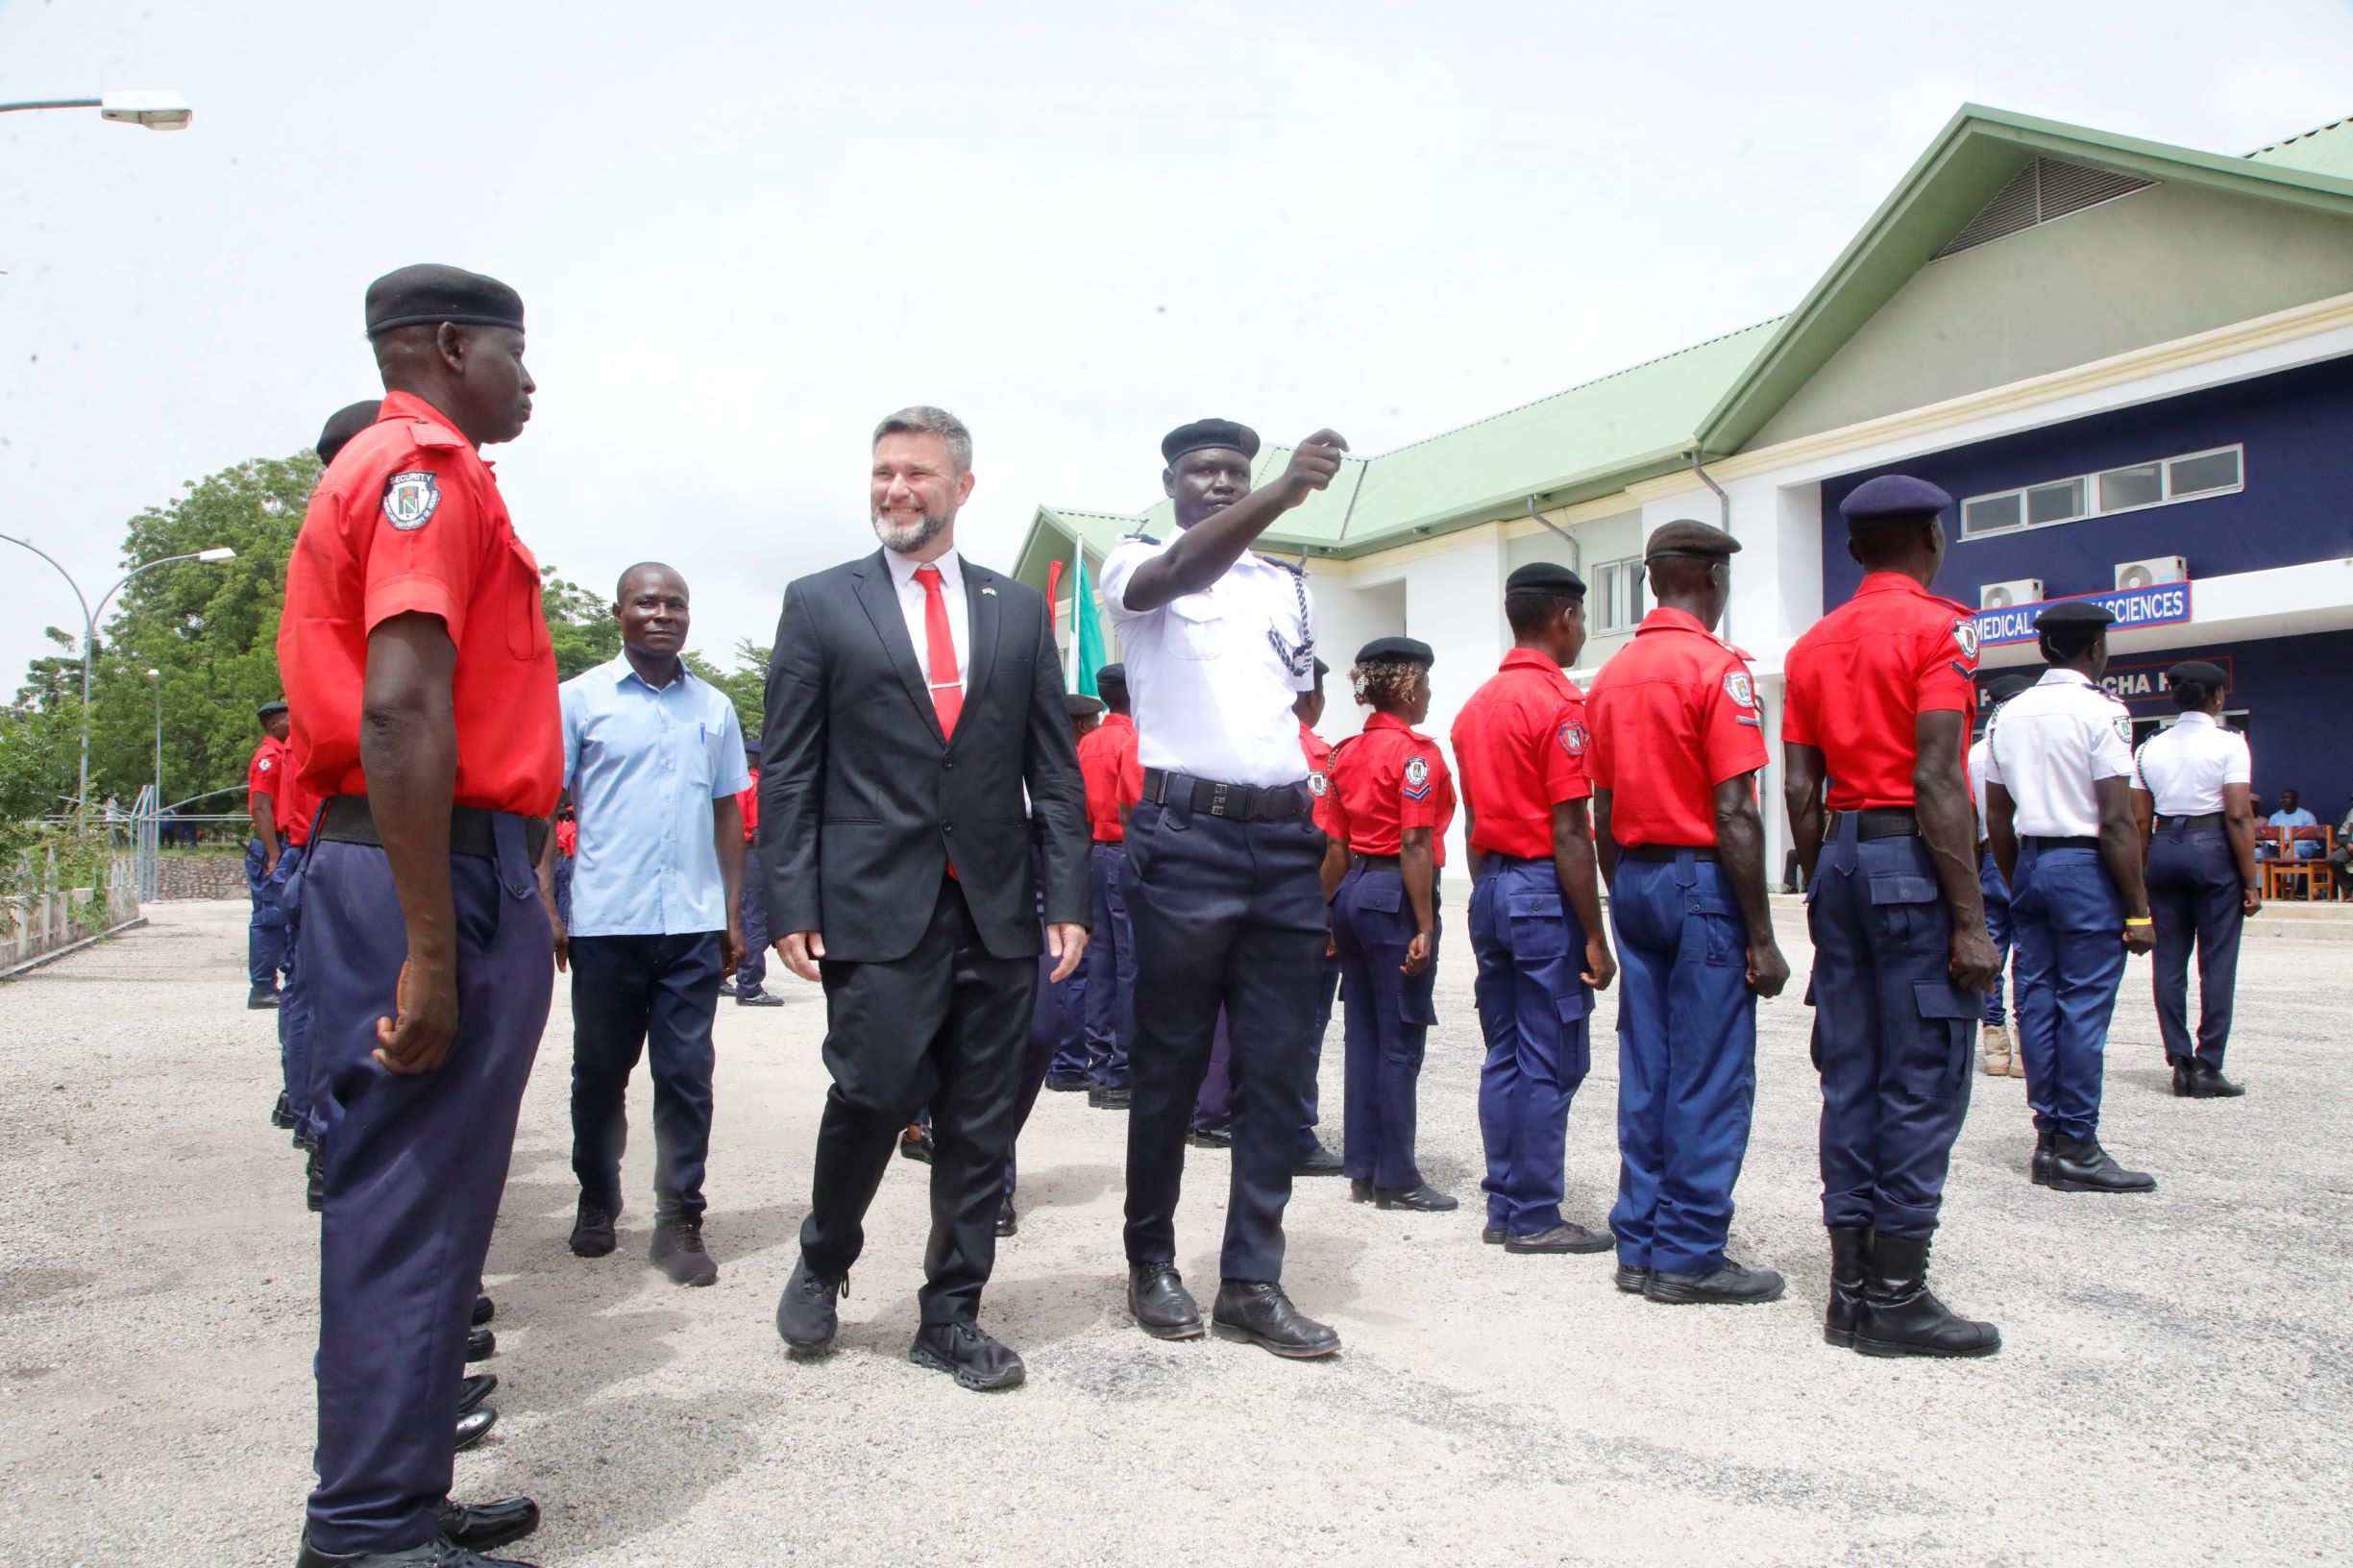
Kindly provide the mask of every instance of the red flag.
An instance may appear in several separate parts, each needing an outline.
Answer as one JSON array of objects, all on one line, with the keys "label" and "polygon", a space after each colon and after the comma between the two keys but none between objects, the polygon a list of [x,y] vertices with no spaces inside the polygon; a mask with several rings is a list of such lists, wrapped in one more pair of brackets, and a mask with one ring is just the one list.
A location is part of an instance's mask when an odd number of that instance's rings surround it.
[{"label": "red flag", "polygon": [[1059,587],[1066,563],[1059,558],[1049,562],[1047,598],[1050,606],[1058,606],[1060,602],[1059,596]]}]

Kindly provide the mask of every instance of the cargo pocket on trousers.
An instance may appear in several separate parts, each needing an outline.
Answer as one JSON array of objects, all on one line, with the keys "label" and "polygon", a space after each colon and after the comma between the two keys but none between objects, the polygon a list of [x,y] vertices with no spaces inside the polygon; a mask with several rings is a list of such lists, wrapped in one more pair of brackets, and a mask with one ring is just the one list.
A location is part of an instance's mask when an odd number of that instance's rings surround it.
[{"label": "cargo pocket on trousers", "polygon": [[1572,1086],[1581,1082],[1590,1071],[1590,1031],[1587,1025],[1592,1009],[1593,998],[1591,991],[1581,984],[1574,992],[1556,998],[1556,1010],[1561,1031],[1561,1042],[1558,1059],[1562,1084]]},{"label": "cargo pocket on trousers", "polygon": [[1565,956],[1569,947],[1562,899],[1558,894],[1515,894],[1507,895],[1507,910],[1510,951],[1514,959],[1526,964]]},{"label": "cargo pocket on trousers", "polygon": [[1361,909],[1395,915],[1403,906],[1403,889],[1402,876],[1393,881],[1384,878],[1377,881],[1366,876],[1360,884],[1354,895],[1354,902]]},{"label": "cargo pocket on trousers", "polygon": [[1940,933],[1946,923],[1939,886],[1934,877],[1915,872],[1882,872],[1869,877],[1869,894],[1875,924],[1887,941],[1897,944],[1901,952],[1925,954],[1932,941],[1941,948],[1944,939]]},{"label": "cargo pocket on trousers", "polygon": [[1714,896],[1699,895],[1691,898],[1687,906],[1687,916],[1698,917],[1704,932],[1704,943],[1700,954],[1702,962],[1714,968],[1746,967],[1746,923],[1732,905]]},{"label": "cargo pocket on trousers", "polygon": [[1434,986],[1437,967],[1434,956],[1433,962],[1419,975],[1404,977],[1398,992],[1398,1009],[1401,1021],[1409,1026],[1426,1028],[1438,1023],[1434,1003]]},{"label": "cargo pocket on trousers", "polygon": [[1970,1066],[1972,1036],[1984,1012],[1984,998],[1942,981],[1916,981],[1913,987],[1920,1035],[1917,1056],[1908,1052],[1903,1075],[1909,1088],[1941,1098],[1956,1093],[1965,1084]]}]

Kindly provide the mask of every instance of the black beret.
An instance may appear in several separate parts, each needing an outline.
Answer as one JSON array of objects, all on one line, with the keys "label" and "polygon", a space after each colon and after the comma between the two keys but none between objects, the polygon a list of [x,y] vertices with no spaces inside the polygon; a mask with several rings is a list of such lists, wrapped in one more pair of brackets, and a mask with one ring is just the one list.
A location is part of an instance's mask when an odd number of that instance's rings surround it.
[{"label": "black beret", "polygon": [[288,712],[288,704],[282,700],[272,700],[258,705],[256,711],[257,718],[265,720],[272,716]]},{"label": "black beret", "polygon": [[331,465],[336,455],[349,441],[377,422],[382,403],[381,397],[352,404],[339,410],[327,421],[317,439],[315,448],[323,465]]},{"label": "black beret", "polygon": [[2219,688],[2228,686],[2228,674],[2220,667],[2208,661],[2191,660],[2178,663],[2166,672],[2169,684],[2188,683]]},{"label": "black beret", "polygon": [[1695,520],[1679,520],[1663,525],[1650,535],[1643,554],[1646,561],[1664,556],[1725,560],[1742,548],[1738,540],[1724,530]]},{"label": "black beret", "polygon": [[1106,704],[1097,697],[1086,694],[1068,693],[1065,697],[1066,714],[1073,718],[1098,714],[1104,711]]},{"label": "black beret", "polygon": [[744,749],[748,763],[756,763],[760,760],[762,740],[757,733],[744,735]]},{"label": "black beret", "polygon": [[524,329],[524,306],[518,293],[508,285],[487,277],[442,264],[415,264],[385,275],[369,285],[365,298],[366,331],[370,337],[403,327],[447,323]]},{"label": "black beret", "polygon": [[1507,593],[1528,591],[1582,597],[1586,592],[1586,584],[1575,571],[1556,563],[1538,561],[1520,566],[1508,575],[1506,585]]},{"label": "black beret", "polygon": [[1254,430],[1238,423],[1218,418],[1207,418],[1182,426],[1164,437],[1161,448],[1165,462],[1172,465],[1184,454],[1197,450],[1215,449],[1239,451],[1246,458],[1255,458],[1261,449],[1261,439]]},{"label": "black beret", "polygon": [[2022,674],[2013,674],[2000,676],[1990,682],[1985,691],[1986,699],[1998,704],[2008,700],[2036,684],[2034,678]]},{"label": "black beret", "polygon": [[1434,663],[1434,652],[1428,644],[1409,637],[1393,636],[1376,639],[1366,644],[1359,650],[1356,661],[1359,665],[1387,662],[1410,663],[1429,670]]},{"label": "black beret", "polygon": [[1099,689],[1103,683],[1108,682],[1123,687],[1127,684],[1127,676],[1123,662],[1112,662],[1099,667],[1096,673],[1096,680]]},{"label": "black beret", "polygon": [[1840,509],[1851,534],[1879,527],[1924,522],[1952,504],[1952,496],[1933,483],[1904,475],[1883,475],[1863,482],[1841,502]]},{"label": "black beret", "polygon": [[2096,630],[2108,627],[2117,618],[2105,607],[2088,600],[2072,600],[2058,602],[2044,610],[2036,617],[2035,625],[2038,631]]}]

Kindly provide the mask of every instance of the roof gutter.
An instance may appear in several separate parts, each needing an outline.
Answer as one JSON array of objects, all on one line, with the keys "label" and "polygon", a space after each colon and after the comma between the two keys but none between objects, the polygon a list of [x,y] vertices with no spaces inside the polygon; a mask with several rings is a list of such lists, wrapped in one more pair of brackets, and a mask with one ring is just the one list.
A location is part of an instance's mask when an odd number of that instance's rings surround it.
[{"label": "roof gutter", "polygon": [[[1720,512],[1720,527],[1728,534],[1733,533],[1730,502],[1728,492],[1705,470],[1703,460],[1703,449],[1695,444],[1688,456],[1693,474],[1718,498]],[[1729,592],[1718,629],[1718,634],[1726,643],[1730,641],[1732,620]]]},{"label": "roof gutter", "polygon": [[1543,515],[1538,508],[1535,496],[1532,494],[1526,498],[1526,506],[1529,516],[1556,534],[1567,544],[1571,553],[1570,570],[1577,573],[1581,580],[1581,548],[1579,541],[1568,531]]}]

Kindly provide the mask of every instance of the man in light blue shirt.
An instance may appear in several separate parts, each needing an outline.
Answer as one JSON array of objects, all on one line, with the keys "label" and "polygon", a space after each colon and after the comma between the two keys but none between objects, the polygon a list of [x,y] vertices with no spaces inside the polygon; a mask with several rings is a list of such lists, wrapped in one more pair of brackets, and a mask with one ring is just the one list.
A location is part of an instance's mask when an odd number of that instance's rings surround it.
[{"label": "man in light blue shirt", "polygon": [[[2301,808],[2298,792],[2292,788],[2282,791],[2279,810],[2274,811],[2267,819],[2267,824],[2274,827],[2314,827],[2319,825],[2316,818],[2310,810]],[[2318,839],[2292,840],[2292,857],[2298,859],[2318,859],[2323,849]]]},{"label": "man in light blue shirt", "polygon": [[624,641],[623,654],[566,682],[559,689],[568,787],[578,818],[569,928],[556,934],[556,965],[570,968],[575,1029],[573,1090],[574,1168],[580,1189],[571,1249],[581,1257],[602,1257],[615,1249],[627,1081],[641,1054],[649,1055],[654,1089],[655,1210],[650,1257],[676,1284],[708,1286],[718,1272],[701,1240],[702,1190],[713,1108],[713,1019],[722,975],[737,967],[743,945],[739,913],[746,841],[736,794],[749,784],[740,724],[728,697],[688,671],[681,656],[691,621],[688,587],[671,567],[644,562],[622,575],[613,612]]}]

